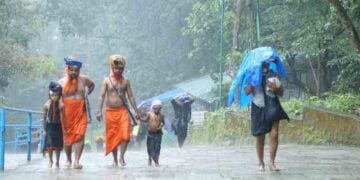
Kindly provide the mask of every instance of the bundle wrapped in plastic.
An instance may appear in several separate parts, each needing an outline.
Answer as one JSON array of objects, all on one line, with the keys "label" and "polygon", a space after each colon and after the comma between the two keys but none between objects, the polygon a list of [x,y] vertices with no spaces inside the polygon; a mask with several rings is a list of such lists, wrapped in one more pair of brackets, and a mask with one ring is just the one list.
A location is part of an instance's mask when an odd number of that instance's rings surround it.
[{"label": "bundle wrapped in plastic", "polygon": [[286,77],[287,73],[282,62],[282,60],[276,52],[274,48],[270,47],[261,47],[248,51],[244,57],[238,71],[237,75],[233,81],[228,94],[228,106],[231,106],[235,100],[236,88],[239,88],[238,95],[239,99],[238,100],[240,108],[242,108],[250,104],[252,99],[252,95],[251,94],[247,96],[245,93],[245,88],[248,84],[256,88],[260,87],[262,83],[262,64],[266,62],[270,64],[269,68],[273,71],[279,76]]}]

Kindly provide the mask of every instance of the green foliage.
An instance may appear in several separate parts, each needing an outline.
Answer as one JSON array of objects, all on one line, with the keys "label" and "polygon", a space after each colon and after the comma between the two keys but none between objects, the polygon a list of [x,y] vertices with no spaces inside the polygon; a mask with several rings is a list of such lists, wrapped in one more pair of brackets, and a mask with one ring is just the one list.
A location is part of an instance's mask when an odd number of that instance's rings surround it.
[{"label": "green foliage", "polygon": [[[265,1],[269,3],[268,6],[261,6],[266,9],[262,13],[263,37],[263,45],[267,44],[275,46],[280,52],[293,53],[297,53],[301,52],[306,54],[306,56],[313,56],[313,59],[319,59],[322,67],[320,68],[322,72],[340,72],[335,75],[334,73],[322,74],[318,74],[320,80],[324,82],[330,81],[332,88],[325,89],[325,91],[335,90],[342,93],[353,92],[358,92],[360,87],[359,73],[356,69],[360,68],[360,60],[356,52],[352,46],[351,40],[344,26],[340,23],[339,18],[334,9],[328,1],[288,1],[287,3],[277,4],[273,1]],[[359,16],[356,16],[360,11],[358,2],[352,1],[343,1],[343,4],[352,21],[356,27],[360,28],[359,20]]]},{"label": "green foliage", "polygon": [[35,57],[31,57],[24,59],[23,60],[24,64],[21,68],[22,71],[23,69],[23,75],[27,76],[28,78],[32,78],[45,76],[50,74],[54,72],[55,70],[55,66],[54,62],[52,58],[48,56],[39,56]]},{"label": "green foliage", "polygon": [[[163,1],[131,0],[133,1],[93,1],[81,0],[74,2],[70,0],[60,1],[50,0],[47,7],[52,20],[60,23],[60,28],[63,36],[74,38],[79,36],[79,38],[97,45],[93,48],[89,49],[95,53],[89,57],[88,62],[93,65],[89,72],[97,72],[94,78],[103,77],[97,74],[107,74],[109,68],[106,62],[100,69],[97,65],[101,59],[104,63],[109,55],[115,53],[121,53],[125,55],[127,59],[126,73],[125,74],[132,82],[133,89],[136,91],[136,97],[145,98],[158,94],[170,88],[175,83],[201,74],[200,70],[203,64],[193,60],[187,56],[187,52],[192,49],[190,40],[181,34],[181,30],[185,23],[184,19],[189,13],[191,9],[191,4],[189,0],[179,1],[175,0]],[[86,52],[88,50],[81,47],[80,49]],[[95,81],[101,81],[99,78]]]},{"label": "green foliage", "polygon": [[[320,60],[319,80],[325,85],[319,85],[326,91],[336,91],[341,93],[354,92],[358,92],[360,88],[360,83],[359,74],[360,62],[359,57],[352,45],[351,39],[344,26],[340,23],[339,18],[334,9],[328,1],[292,0],[281,2],[274,0],[265,0],[259,2],[260,11],[260,46],[274,46],[280,53],[282,57],[285,54],[304,54],[307,59],[300,59],[304,65],[298,68],[302,70],[310,68],[306,61]],[[207,1],[195,0],[192,5],[192,13],[186,18],[187,26],[182,30],[183,34],[191,39],[193,43],[193,50],[189,52],[189,56],[197,61],[201,61],[204,65],[207,72],[214,73],[218,72],[218,64],[217,59],[219,39],[218,34],[220,28],[219,21],[219,1]],[[254,15],[256,8],[256,1],[244,1],[241,7],[240,21],[239,42],[238,52],[243,52],[254,47],[255,36]],[[234,69],[238,68],[238,62],[241,57],[235,56],[231,46],[233,19],[235,16],[235,5],[234,1],[225,1],[226,6],[225,11],[225,28],[224,33],[225,61],[225,72],[229,72],[233,75]],[[354,0],[348,1],[341,1],[356,28],[359,32],[360,6],[358,1]],[[291,71],[289,75],[299,75]]]},{"label": "green foliage", "polygon": [[29,41],[38,35],[39,29],[46,24],[47,19],[45,14],[37,13],[42,8],[41,5],[34,2],[30,2],[19,0],[13,0],[9,1],[2,1],[0,4],[0,61],[0,68],[1,72],[0,77],[0,90],[5,90],[3,89],[9,85],[9,79],[18,73],[24,70],[22,67],[24,64],[22,60]]},{"label": "green foliage", "polygon": [[[358,136],[355,132],[359,122],[355,118],[344,123],[339,123],[339,117],[341,120],[341,116],[326,114],[329,112],[311,111],[307,111],[308,115],[316,119],[292,120],[288,121],[280,121],[280,141],[284,143],[318,144],[334,144],[359,145]],[[189,139],[191,143],[198,144],[216,144],[227,145],[247,143],[253,143],[256,139],[251,135],[250,128],[250,112],[247,110],[240,110],[234,106],[230,109],[221,109],[215,112],[207,113],[205,116],[205,121],[203,126],[199,127],[193,127]],[[322,100],[317,97],[312,97],[306,100],[292,100],[282,103],[283,107],[287,108],[287,111],[296,109],[299,110],[305,105],[321,105],[324,107],[330,108],[334,105],[338,107],[332,107],[338,109],[341,105],[351,101],[359,101],[359,96],[347,94],[338,94],[330,96],[327,100]],[[347,109],[351,107],[348,105]]]},{"label": "green foliage", "polygon": [[326,108],[333,109],[343,112],[348,113],[352,113],[354,109],[360,107],[360,95],[348,94],[334,94],[336,95],[329,96],[325,102],[324,100],[324,104]]},{"label": "green foliage", "polygon": [[291,99],[285,102],[282,102],[282,106],[286,112],[290,114],[296,111],[297,109],[298,111],[301,110],[304,106],[304,102],[302,100],[296,99]]},{"label": "green foliage", "polygon": [[[193,1],[191,14],[186,17],[187,26],[182,29],[183,35],[190,38],[192,42],[193,49],[188,52],[188,56],[192,59],[201,63],[205,67],[206,73],[213,73],[218,72],[218,61],[219,33],[220,29],[219,18],[219,10],[220,6],[219,1],[215,0],[209,1]],[[224,45],[225,55],[230,50],[231,44],[232,12],[225,10],[224,31]],[[225,0],[225,9],[232,8],[234,3],[230,3],[233,1]]]},{"label": "green foliage", "polygon": [[[189,139],[191,143],[198,144],[214,144],[221,145],[244,144],[252,144],[255,140],[251,133],[250,129],[251,127],[249,117],[245,116],[250,113],[246,110],[242,110],[238,112],[225,109],[221,109],[206,116],[205,121],[203,127],[193,127],[190,139]],[[281,142],[288,143],[318,144],[323,144],[329,142],[327,141],[335,138],[321,130],[315,128],[305,124],[301,121],[293,121],[287,122],[282,120],[280,123],[280,136]]]},{"label": "green foliage", "polygon": [[250,121],[248,121],[244,118],[239,117],[233,114],[234,112],[227,109],[221,109],[217,111],[206,115],[206,120],[204,123],[204,127],[199,128],[195,127],[193,128],[190,141],[195,144],[205,143],[208,144],[222,144],[225,142],[231,143],[229,144],[240,142],[248,142],[252,139],[249,137]]},{"label": "green foliage", "polygon": [[284,108],[286,112],[291,113],[296,111],[296,110],[300,111],[305,106],[314,106],[326,108],[346,113],[354,113],[355,109],[360,107],[360,95],[358,94],[332,94],[327,97],[328,98],[322,99],[316,96],[313,96],[306,99],[291,99],[288,101],[281,103]]}]

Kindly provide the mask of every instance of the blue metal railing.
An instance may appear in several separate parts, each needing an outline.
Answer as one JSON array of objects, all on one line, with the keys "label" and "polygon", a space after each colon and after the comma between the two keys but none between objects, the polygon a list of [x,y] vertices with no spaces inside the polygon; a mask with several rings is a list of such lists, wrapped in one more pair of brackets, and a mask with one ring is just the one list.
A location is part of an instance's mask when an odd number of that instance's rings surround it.
[{"label": "blue metal railing", "polygon": [[[42,130],[41,119],[33,123],[33,115],[40,115],[43,113],[39,111],[28,110],[15,108],[0,107],[0,171],[4,171],[5,153],[5,144],[14,144],[15,149],[17,150],[18,146],[26,144],[27,146],[27,160],[30,161],[31,159],[31,144],[34,142],[38,142],[43,143],[42,134]],[[6,125],[6,116],[7,112],[15,112],[18,114],[26,114],[26,123],[20,124],[12,124]],[[15,128],[15,136],[14,141],[5,141],[5,132],[7,128]],[[32,138],[32,134],[37,134],[37,138]],[[26,129],[26,133],[24,135],[22,132],[23,129]]]}]

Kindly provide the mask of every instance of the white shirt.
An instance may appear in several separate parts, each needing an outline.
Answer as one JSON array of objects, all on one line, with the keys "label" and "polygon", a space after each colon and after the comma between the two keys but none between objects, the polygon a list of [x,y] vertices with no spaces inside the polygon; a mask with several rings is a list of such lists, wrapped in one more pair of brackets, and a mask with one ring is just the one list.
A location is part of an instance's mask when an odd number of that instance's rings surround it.
[{"label": "white shirt", "polygon": [[254,89],[252,101],[256,106],[261,107],[265,107],[265,103],[264,96],[263,88],[261,87]]}]

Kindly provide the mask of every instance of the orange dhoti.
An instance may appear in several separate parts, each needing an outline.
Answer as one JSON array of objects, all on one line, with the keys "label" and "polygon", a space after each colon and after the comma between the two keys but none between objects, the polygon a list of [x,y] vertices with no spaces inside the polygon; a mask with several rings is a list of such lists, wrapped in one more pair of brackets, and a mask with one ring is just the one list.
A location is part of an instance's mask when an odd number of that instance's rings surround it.
[{"label": "orange dhoti", "polygon": [[105,155],[109,154],[111,152],[118,147],[121,143],[126,141],[130,141],[131,125],[129,114],[126,108],[127,107],[121,106],[123,107],[115,108],[107,108],[106,111],[105,115],[106,121],[106,141],[105,139],[106,146],[106,150]]},{"label": "orange dhoti", "polygon": [[87,126],[87,119],[86,112],[84,108],[84,104],[85,102],[84,100],[72,99],[63,99],[64,109],[65,109],[66,123],[66,128],[67,132],[64,136],[64,144],[69,145],[71,145],[75,143],[84,138]]}]

